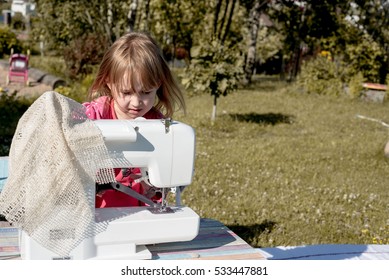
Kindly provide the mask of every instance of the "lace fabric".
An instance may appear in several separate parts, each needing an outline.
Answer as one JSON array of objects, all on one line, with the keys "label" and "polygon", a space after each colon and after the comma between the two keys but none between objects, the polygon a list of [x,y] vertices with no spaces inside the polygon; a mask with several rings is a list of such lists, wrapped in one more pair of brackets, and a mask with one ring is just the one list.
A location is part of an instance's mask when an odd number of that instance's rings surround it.
[{"label": "lace fabric", "polygon": [[9,157],[9,176],[3,190],[0,194],[0,214],[4,215],[9,222],[23,230],[32,238],[46,248],[61,256],[67,256],[83,239],[93,236],[105,229],[107,223],[95,223],[94,210],[95,182],[107,183],[115,181],[112,159],[105,145],[101,132],[85,114],[85,109],[82,105],[71,99],[51,91],[45,93],[34,102],[19,120],[11,146]]}]

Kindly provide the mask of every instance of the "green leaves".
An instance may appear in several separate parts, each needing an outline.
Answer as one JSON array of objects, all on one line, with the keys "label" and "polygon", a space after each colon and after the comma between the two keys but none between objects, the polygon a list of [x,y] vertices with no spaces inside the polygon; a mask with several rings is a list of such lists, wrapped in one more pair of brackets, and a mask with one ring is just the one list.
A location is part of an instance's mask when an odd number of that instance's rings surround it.
[{"label": "green leaves", "polygon": [[20,118],[28,108],[34,100],[29,100],[22,98],[16,96],[16,92],[11,94],[4,92],[1,88],[0,97],[0,156],[4,156],[8,155],[12,138]]},{"label": "green leaves", "polygon": [[335,63],[327,58],[328,57],[318,56],[318,57],[307,62],[303,63],[301,71],[297,78],[296,82],[298,86],[302,88],[306,93],[312,94],[335,95],[340,95],[343,91],[342,83],[337,70]]},{"label": "green leaves", "polygon": [[22,46],[21,42],[17,39],[16,35],[8,28],[6,27],[2,27],[4,28],[0,28],[0,57],[4,57],[4,54],[9,55],[12,48],[14,49],[14,53],[18,53],[18,52],[22,51]]},{"label": "green leaves", "polygon": [[382,65],[383,59],[385,55],[383,51],[377,42],[373,40],[371,36],[367,34],[363,34],[358,42],[354,44],[346,44],[345,59],[347,62],[350,76],[356,75],[360,71],[366,79],[371,82],[380,82],[380,72]]},{"label": "green leaves", "polygon": [[40,0],[35,0],[38,16],[35,20],[34,30],[36,39],[45,41],[45,43],[54,49],[60,51],[71,42],[76,39],[87,33],[94,33],[105,37],[110,41],[115,39],[115,36],[123,34],[127,26],[126,23],[128,7],[119,1],[99,1],[95,0],[83,1]]},{"label": "green leaves", "polygon": [[191,63],[185,70],[182,76],[182,84],[194,94],[202,94],[207,93],[214,97],[214,105],[211,119],[214,120],[216,116],[216,106],[217,100],[221,95],[225,96],[231,92],[237,89],[243,77],[243,60],[238,49],[236,48],[228,48],[214,40],[210,42],[205,42],[191,49],[192,57]]},{"label": "green leaves", "polygon": [[227,48],[217,43],[217,41],[210,42],[206,42],[191,49],[191,53],[193,58],[190,65],[186,69],[182,77],[182,82],[186,89],[191,89],[196,94],[206,93],[218,97],[222,95],[224,96],[233,91],[238,87],[243,74],[242,63],[243,59],[241,58],[238,50],[231,48]]}]

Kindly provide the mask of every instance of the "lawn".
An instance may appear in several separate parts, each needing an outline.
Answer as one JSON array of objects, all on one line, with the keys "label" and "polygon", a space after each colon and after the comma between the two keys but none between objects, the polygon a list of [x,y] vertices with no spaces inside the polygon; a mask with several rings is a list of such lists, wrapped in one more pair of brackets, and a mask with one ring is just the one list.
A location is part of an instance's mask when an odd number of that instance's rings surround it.
[{"label": "lawn", "polygon": [[194,209],[201,217],[215,219],[224,223],[254,247],[262,247],[313,244],[389,244],[389,160],[383,154],[384,146],[389,139],[389,129],[378,123],[355,117],[361,115],[389,122],[389,102],[380,104],[340,97],[309,95],[295,92],[286,84],[271,80],[256,82],[251,88],[240,90],[218,100],[218,115],[215,123],[211,123],[212,98],[206,95],[187,98],[188,110],[186,115],[179,114],[175,118],[194,126],[197,136],[195,175],[192,185],[183,193],[183,202]]}]

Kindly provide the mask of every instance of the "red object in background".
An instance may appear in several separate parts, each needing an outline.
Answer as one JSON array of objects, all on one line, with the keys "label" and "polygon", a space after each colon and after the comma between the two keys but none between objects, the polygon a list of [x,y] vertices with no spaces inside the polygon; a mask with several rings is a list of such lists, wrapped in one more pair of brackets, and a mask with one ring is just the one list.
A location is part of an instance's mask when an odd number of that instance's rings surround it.
[{"label": "red object in background", "polygon": [[367,88],[368,89],[379,90],[386,91],[387,89],[387,85],[374,83],[363,83],[363,87]]},{"label": "red object in background", "polygon": [[21,54],[12,54],[9,60],[9,69],[7,77],[7,85],[12,82],[19,82],[23,81],[27,86],[29,85],[28,78],[28,61],[29,59],[27,55]]}]

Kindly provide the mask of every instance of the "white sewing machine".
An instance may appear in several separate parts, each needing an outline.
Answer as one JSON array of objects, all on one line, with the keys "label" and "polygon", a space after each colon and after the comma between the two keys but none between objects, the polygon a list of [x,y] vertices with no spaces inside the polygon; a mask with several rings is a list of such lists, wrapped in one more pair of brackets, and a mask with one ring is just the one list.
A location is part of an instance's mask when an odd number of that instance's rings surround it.
[{"label": "white sewing machine", "polygon": [[[140,167],[144,176],[148,177],[148,183],[159,188],[163,191],[171,188],[176,191],[176,206],[167,206],[163,195],[161,203],[154,203],[145,197],[135,197],[146,202],[148,207],[95,208],[95,221],[99,223],[99,220],[110,221],[106,230],[90,238],[84,239],[81,244],[74,249],[66,259],[148,259],[152,257],[150,252],[145,245],[150,244],[183,241],[190,241],[198,235],[200,218],[192,209],[182,206],[180,200],[180,190],[191,183],[194,169],[195,143],[195,136],[193,128],[185,124],[168,119],[162,120],[153,120],[138,119],[129,121],[113,120],[99,120],[94,122],[102,132],[108,150],[120,153],[130,162],[131,166],[114,166],[118,167]],[[31,238],[23,231],[20,238],[20,247],[22,259],[38,259],[42,260],[63,259],[39,244]],[[113,184],[113,188],[125,192],[130,189],[118,184]]]}]

